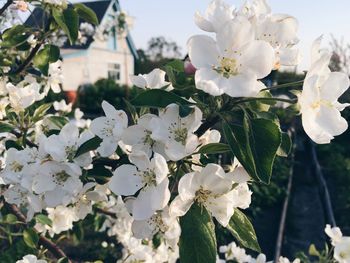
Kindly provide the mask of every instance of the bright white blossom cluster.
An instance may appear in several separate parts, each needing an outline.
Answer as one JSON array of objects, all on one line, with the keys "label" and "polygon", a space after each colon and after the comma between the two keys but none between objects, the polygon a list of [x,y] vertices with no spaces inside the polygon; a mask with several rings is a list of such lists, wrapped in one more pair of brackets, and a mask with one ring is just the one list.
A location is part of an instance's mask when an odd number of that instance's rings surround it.
[{"label": "bright white blossom cluster", "polygon": [[259,81],[268,75],[272,70],[277,68],[281,65],[294,65],[298,64],[299,51],[294,48],[298,41],[296,36],[298,27],[296,19],[288,15],[272,14],[270,8],[264,0],[247,1],[241,8],[235,8],[230,6],[222,0],[213,0],[209,6],[204,16],[197,12],[195,16],[195,21],[199,28],[205,31],[215,33],[215,39],[205,35],[197,35],[190,38],[188,42],[189,56],[193,65],[197,68],[195,75],[196,87],[213,96],[218,96],[225,93],[232,97],[252,97],[257,95],[260,90],[266,87]]},{"label": "bright white blossom cluster", "polygon": [[[252,170],[257,174],[264,170],[255,161],[255,154],[249,146],[255,141],[245,134],[248,154],[242,153],[245,149],[234,150],[231,142],[220,144],[222,134],[211,125],[201,134],[197,133],[208,113],[204,105],[195,95],[204,92],[215,97],[223,95],[222,100],[210,97],[217,110],[219,104],[229,99],[236,103],[243,97],[256,99],[260,91],[268,89],[261,81],[280,66],[296,66],[300,56],[297,46],[298,21],[290,15],[272,13],[265,0],[246,1],[241,7],[235,8],[220,0],[213,0],[204,14],[195,13],[195,21],[198,27],[214,36],[198,35],[191,37],[188,42],[189,59],[196,69],[194,80],[196,93],[185,99],[175,93],[170,94],[178,100],[155,109],[142,108],[132,121],[125,111],[117,109],[106,101],[101,102],[104,115],[91,121],[83,118],[84,113],[75,108],[73,120],[67,117],[72,111],[72,105],[62,101],[52,103],[56,113],[42,116],[31,116],[32,106],[45,98],[50,90],[56,93],[60,92],[63,79],[60,60],[48,64],[47,76],[25,75],[17,80],[9,75],[0,77],[0,119],[6,132],[1,134],[1,163],[0,177],[1,193],[7,203],[16,205],[25,212],[28,222],[38,213],[46,214],[51,224],[36,222],[35,231],[52,237],[73,228],[74,223],[95,212],[105,214],[106,219],[101,230],[116,238],[123,246],[123,257],[117,262],[176,262],[179,256],[179,240],[181,235],[180,218],[185,216],[196,205],[205,210],[223,227],[227,227],[237,208],[246,209],[250,206],[252,193],[248,184],[252,179],[247,171],[254,177],[247,164],[253,164]],[[328,143],[347,129],[348,125],[340,112],[350,104],[337,102],[339,98],[348,88],[350,83],[347,75],[329,70],[330,52],[320,52],[321,39],[317,39],[312,48],[312,63],[305,79],[302,91],[297,95],[304,129],[308,136],[317,143]],[[155,69],[149,73],[130,77],[132,83],[146,92],[157,92],[167,94],[177,88],[176,83],[171,83],[162,69]],[[78,43],[85,44],[90,36],[103,41],[115,26],[125,23],[125,14],[118,13],[96,28],[88,23],[81,23]],[[325,232],[331,237],[334,248],[334,259],[341,263],[350,262],[350,237],[344,237],[339,229],[327,226]],[[225,148],[224,152],[233,151],[244,167],[236,159],[229,169],[210,160],[202,161],[201,157],[208,157],[200,151],[211,143]],[[261,254],[256,258],[246,254],[245,250],[232,243],[219,249],[225,259],[218,259],[217,263],[226,261],[266,263],[266,256]],[[42,0],[52,8],[68,8],[66,0]],[[63,44],[67,38],[58,31],[47,43]],[[19,263],[45,263],[32,255],[26,255]],[[104,182],[97,181],[101,171],[96,171],[97,166],[109,174]],[[233,117],[225,118],[224,112],[215,112],[227,126]],[[38,42],[32,34],[26,41],[32,47]],[[20,139],[22,144],[10,147],[5,143]],[[248,128],[253,125],[244,123],[236,129]],[[273,122],[272,127],[281,134],[280,127]],[[288,259],[281,257],[278,263],[289,263]],[[160,240],[157,246],[152,242],[156,238]],[[260,117],[254,120],[270,122]],[[18,2],[17,9],[25,8]],[[188,110],[187,115],[182,112],[183,108]],[[89,175],[96,172],[96,178]]]},{"label": "bright white blossom cluster", "polygon": [[[168,263],[176,262],[179,256],[179,249],[177,244],[180,236],[181,231],[180,226],[176,219],[169,216],[167,208],[162,212],[156,214],[147,220],[134,220],[129,212],[130,208],[130,198],[125,203],[121,197],[115,198],[111,195],[108,202],[102,205],[107,211],[112,212],[116,215],[116,218],[108,217],[100,231],[108,230],[107,232],[109,236],[115,236],[119,242],[123,245],[123,257],[117,262],[126,262],[130,263],[134,262],[157,263],[170,262]],[[160,239],[160,244],[158,247],[154,247],[152,240],[153,235],[157,234]],[[147,240],[147,242],[142,242],[142,240]]]},{"label": "bright white blossom cluster", "polygon": [[[260,254],[255,258],[250,255],[248,255],[244,249],[240,247],[234,242],[231,243],[227,245],[219,247],[219,254],[223,254],[224,255],[224,259],[220,259],[218,256],[216,263],[222,263],[229,262],[233,261],[239,263],[271,263],[274,261],[267,261],[266,256],[265,254]],[[300,259],[295,259],[294,261],[290,261],[289,259],[284,257],[280,257],[277,263],[300,263]]]},{"label": "bright white blossom cluster", "polygon": [[24,111],[27,108],[36,102],[42,100],[48,93],[50,89],[55,93],[59,93],[61,90],[60,86],[63,80],[62,71],[62,61],[58,60],[57,62],[50,64],[47,77],[45,77],[44,81],[40,81],[35,77],[31,75],[27,75],[23,80],[15,85],[7,80],[6,78],[0,76],[0,120],[6,117],[6,107],[9,105],[13,111],[18,112]]}]

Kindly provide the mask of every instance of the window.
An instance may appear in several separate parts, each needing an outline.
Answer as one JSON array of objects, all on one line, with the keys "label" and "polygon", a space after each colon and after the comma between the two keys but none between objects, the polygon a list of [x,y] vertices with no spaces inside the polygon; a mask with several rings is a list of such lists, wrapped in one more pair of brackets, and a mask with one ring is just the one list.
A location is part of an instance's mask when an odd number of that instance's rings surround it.
[{"label": "window", "polygon": [[120,81],[121,69],[120,64],[114,63],[109,63],[108,66],[108,78],[116,81]]}]

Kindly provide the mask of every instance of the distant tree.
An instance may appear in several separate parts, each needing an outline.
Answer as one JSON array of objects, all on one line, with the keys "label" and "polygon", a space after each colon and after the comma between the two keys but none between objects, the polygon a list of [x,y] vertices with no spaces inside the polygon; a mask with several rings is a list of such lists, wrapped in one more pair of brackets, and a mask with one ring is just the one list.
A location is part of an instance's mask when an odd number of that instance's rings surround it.
[{"label": "distant tree", "polygon": [[332,39],[330,43],[331,48],[333,52],[333,53],[330,64],[330,69],[333,71],[341,71],[350,75],[350,44],[346,43],[345,44],[344,38],[339,39],[341,40],[336,39],[332,34]]},{"label": "distant tree", "polygon": [[151,38],[148,42],[148,46],[146,50],[140,49],[137,51],[139,56],[138,62],[136,66],[136,73],[139,74],[139,73],[144,74],[149,72],[153,69],[165,64],[166,62],[175,58],[181,58],[181,49],[176,42],[169,40],[162,36],[158,36],[160,37],[155,37]]}]

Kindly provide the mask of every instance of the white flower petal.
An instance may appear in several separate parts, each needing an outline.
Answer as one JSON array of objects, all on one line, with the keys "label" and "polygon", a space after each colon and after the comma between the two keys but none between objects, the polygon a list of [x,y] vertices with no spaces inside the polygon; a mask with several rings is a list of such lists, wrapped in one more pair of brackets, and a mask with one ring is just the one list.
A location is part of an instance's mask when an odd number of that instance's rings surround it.
[{"label": "white flower petal", "polygon": [[198,35],[191,37],[188,41],[187,45],[190,59],[192,64],[198,69],[203,68],[211,68],[218,64],[219,51],[217,46],[215,40],[208,36],[204,35]]},{"label": "white flower petal", "polygon": [[112,192],[117,195],[124,195],[126,196],[135,194],[143,185],[142,178],[140,177],[138,172],[135,166],[131,165],[122,165],[115,170],[113,174],[114,174],[109,183],[108,184],[109,187]]}]

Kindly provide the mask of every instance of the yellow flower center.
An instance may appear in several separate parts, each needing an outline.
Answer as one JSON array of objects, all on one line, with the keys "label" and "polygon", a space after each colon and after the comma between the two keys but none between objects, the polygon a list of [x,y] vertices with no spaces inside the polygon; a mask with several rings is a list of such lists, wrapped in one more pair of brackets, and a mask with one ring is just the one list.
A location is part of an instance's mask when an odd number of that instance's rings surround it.
[{"label": "yellow flower center", "polygon": [[201,187],[195,194],[195,196],[194,200],[201,204],[205,203],[207,201],[211,194],[211,191],[210,190],[206,190]]},{"label": "yellow flower center", "polygon": [[220,61],[220,66],[214,69],[219,73],[221,74],[225,77],[228,78],[232,76],[234,76],[238,74],[238,67],[237,60],[233,58],[222,57],[222,58]]}]

